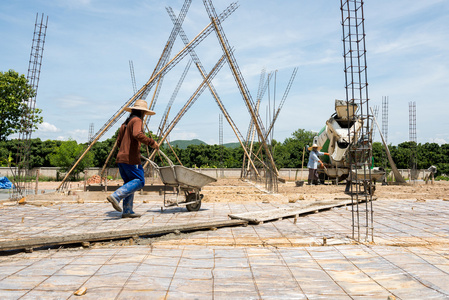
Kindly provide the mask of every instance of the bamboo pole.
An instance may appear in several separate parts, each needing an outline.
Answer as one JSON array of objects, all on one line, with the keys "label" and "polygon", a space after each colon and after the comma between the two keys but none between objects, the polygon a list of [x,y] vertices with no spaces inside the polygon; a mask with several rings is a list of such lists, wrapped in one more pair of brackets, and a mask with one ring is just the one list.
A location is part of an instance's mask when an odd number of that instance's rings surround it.
[{"label": "bamboo pole", "polygon": [[248,109],[253,120],[257,131],[263,145],[267,153],[266,153],[275,172],[277,177],[279,174],[273,158],[270,151],[265,138],[260,127],[259,123],[248,96],[242,83],[238,75],[237,69],[234,64],[221,32],[218,26],[215,18],[211,17],[211,19],[220,42],[225,53],[229,64],[236,80],[239,88],[247,105]]},{"label": "bamboo pole", "polygon": [[[187,109],[196,96],[201,90],[203,86],[208,81],[210,77],[215,71],[222,63],[225,57],[224,55],[223,55],[214,67],[203,81],[198,87],[193,94],[178,113],[175,118],[171,123],[169,127],[164,133],[160,141],[159,142],[159,146],[162,145],[162,144],[173,129],[183,114]],[[156,152],[154,151],[153,151],[149,158],[151,160],[154,156]]]},{"label": "bamboo pole", "polygon": [[[164,128],[168,118],[171,108],[170,106],[164,118],[164,121],[162,126],[158,129],[159,133],[157,135],[159,140],[161,138],[163,129]],[[144,165],[143,166],[144,169],[148,167],[149,161],[145,161]],[[145,125],[146,126],[147,126],[146,122]],[[147,156],[150,157],[150,155]],[[161,144],[162,146],[162,143]],[[181,164],[182,166],[182,163]]]},{"label": "bamboo pole", "polygon": [[176,153],[172,147],[168,140],[165,141],[175,156],[177,160],[180,164],[182,167],[183,165]]},{"label": "bamboo pole", "polygon": [[[251,138],[250,151],[250,155],[252,155],[253,143],[254,143],[255,131],[254,126],[251,126]],[[256,107],[257,111],[259,111],[260,102],[259,100]],[[249,162],[248,160],[247,171],[249,168]]]},{"label": "bamboo pole", "polygon": [[163,67],[152,77],[148,80],[146,84],[140,88],[138,92],[134,94],[116,114],[112,118],[102,131],[94,138],[90,144],[69,171],[66,175],[61,183],[56,190],[59,190],[68,177],[78,164],[92,147],[99,139],[110,127],[113,121],[123,113],[127,107],[133,103],[147,88],[150,84],[160,76],[169,66],[186,52],[192,44],[196,42],[196,41],[209,27],[211,24],[210,22],[191,42],[187,45],[174,57]]},{"label": "bamboo pole", "polygon": [[100,177],[102,178],[107,165],[115,150],[117,146],[117,138],[116,140],[111,151],[110,152],[106,160],[100,173]]},{"label": "bamboo pole", "polygon": [[304,167],[305,151],[305,147],[303,147],[302,163],[301,172],[301,179],[303,179],[303,171]]},{"label": "bamboo pole", "polygon": [[372,108],[371,107],[371,112],[373,116],[373,119],[375,122],[379,131],[380,136],[386,152],[390,165],[392,169],[393,174],[396,180],[396,182],[403,184],[406,184],[406,182],[398,170],[392,158],[389,150],[387,145],[385,141],[379,125],[375,116],[374,115]]},{"label": "bamboo pole", "polygon": [[259,176],[259,174],[256,168],[255,167],[254,163],[251,158],[247,151],[247,150],[239,136],[237,132],[233,122],[227,112],[223,105],[223,104],[215,92],[210,83],[201,69],[198,64],[196,64],[198,69],[200,72],[202,76],[207,82],[208,86],[214,97],[219,106],[236,136],[245,154],[248,158],[248,160],[251,164],[255,170],[257,176]]},{"label": "bamboo pole", "polygon": [[38,192],[38,188],[39,180],[40,171],[38,168],[36,171],[36,176],[35,189],[35,193],[37,196]]}]

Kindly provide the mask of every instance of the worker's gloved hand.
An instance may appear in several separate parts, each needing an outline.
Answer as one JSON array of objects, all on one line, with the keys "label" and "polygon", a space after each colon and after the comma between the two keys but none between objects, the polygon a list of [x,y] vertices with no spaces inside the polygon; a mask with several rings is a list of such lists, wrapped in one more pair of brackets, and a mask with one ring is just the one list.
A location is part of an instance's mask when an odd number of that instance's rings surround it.
[{"label": "worker's gloved hand", "polygon": [[321,161],[320,164],[321,168],[324,168],[324,165]]},{"label": "worker's gloved hand", "polygon": [[151,147],[157,151],[159,150],[159,146],[158,143],[153,143],[155,144]]},{"label": "worker's gloved hand", "polygon": [[323,154],[329,156],[331,154],[327,153],[325,153]]}]

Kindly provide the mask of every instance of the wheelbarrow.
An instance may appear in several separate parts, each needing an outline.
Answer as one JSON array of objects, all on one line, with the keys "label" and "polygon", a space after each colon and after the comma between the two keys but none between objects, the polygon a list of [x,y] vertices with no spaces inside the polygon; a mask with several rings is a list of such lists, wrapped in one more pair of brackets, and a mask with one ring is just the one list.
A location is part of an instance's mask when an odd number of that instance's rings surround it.
[{"label": "wheelbarrow", "polygon": [[[153,161],[143,156],[140,156],[147,161],[157,170],[164,185],[164,202],[161,211],[164,207],[181,206],[186,206],[187,211],[198,211],[201,206],[201,201],[204,195],[200,194],[201,188],[209,183],[217,181],[217,179],[197,172],[180,165],[174,165],[172,161],[161,151],[158,152],[168,161],[169,166],[160,167]],[[185,199],[179,200],[181,194],[185,195]],[[174,202],[172,195],[176,196]]]}]

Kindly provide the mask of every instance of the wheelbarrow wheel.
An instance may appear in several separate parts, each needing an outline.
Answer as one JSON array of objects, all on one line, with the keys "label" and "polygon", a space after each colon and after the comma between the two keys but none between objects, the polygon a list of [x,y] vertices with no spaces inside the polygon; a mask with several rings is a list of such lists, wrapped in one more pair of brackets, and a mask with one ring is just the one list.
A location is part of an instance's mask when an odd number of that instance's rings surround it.
[{"label": "wheelbarrow wheel", "polygon": [[[189,211],[197,211],[200,209],[201,205],[202,194],[201,196],[200,194],[200,199],[195,203],[190,204],[186,205],[186,209]],[[194,193],[189,193],[186,197],[186,202],[191,202],[196,200],[196,194]]]}]

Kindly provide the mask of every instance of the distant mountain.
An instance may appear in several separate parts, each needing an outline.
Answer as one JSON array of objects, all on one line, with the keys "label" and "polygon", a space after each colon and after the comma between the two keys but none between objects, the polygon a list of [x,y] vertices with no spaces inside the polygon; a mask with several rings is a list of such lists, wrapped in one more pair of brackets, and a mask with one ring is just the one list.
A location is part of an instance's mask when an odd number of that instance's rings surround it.
[{"label": "distant mountain", "polygon": [[202,144],[207,145],[206,143],[198,139],[195,139],[191,140],[179,140],[171,141],[170,144],[173,147],[177,146],[181,149],[185,149],[190,145],[200,145]]},{"label": "distant mountain", "polygon": [[[177,146],[181,149],[185,149],[190,145],[206,145],[208,144],[198,139],[194,139],[192,140],[179,140],[171,141],[170,144],[173,147]],[[229,148],[236,148],[240,146],[240,143],[236,142],[234,143],[229,143],[223,144],[224,147]]]},{"label": "distant mountain", "polygon": [[224,147],[229,148],[236,148],[240,147],[240,143],[239,142],[235,142],[233,143],[227,143],[223,144]]}]

